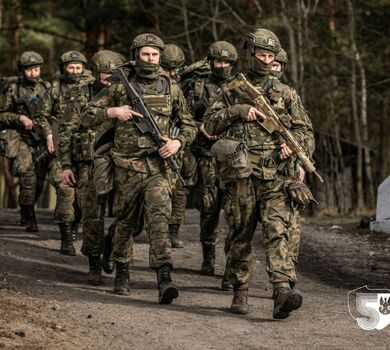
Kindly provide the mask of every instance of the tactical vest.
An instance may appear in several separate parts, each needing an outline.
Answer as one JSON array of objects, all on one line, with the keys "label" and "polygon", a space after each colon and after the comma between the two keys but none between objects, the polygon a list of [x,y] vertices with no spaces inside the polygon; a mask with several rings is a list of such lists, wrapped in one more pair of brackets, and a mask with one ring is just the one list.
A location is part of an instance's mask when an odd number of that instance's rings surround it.
[{"label": "tactical vest", "polygon": [[[13,108],[12,112],[22,115],[25,115],[31,119],[33,119],[42,100],[47,93],[50,87],[50,83],[42,80],[35,84],[30,86],[25,86],[20,82],[19,77],[14,80],[10,81],[5,93],[11,94],[13,103]],[[31,146],[36,146],[41,140],[42,136],[36,128],[32,132],[24,129],[18,130],[22,140]]]},{"label": "tactical vest", "polygon": [[[151,149],[156,146],[152,138],[149,134],[143,135],[132,122],[123,122],[118,120],[116,130],[114,141],[114,146],[112,152],[114,161],[117,166],[132,169],[139,172],[154,174],[161,172],[166,168],[166,164],[157,152],[150,153]],[[174,105],[178,103],[179,94],[176,82],[169,78],[161,75],[156,81],[149,85],[143,85],[132,77],[130,81],[144,100],[160,130],[163,135],[169,135],[173,121],[173,111]],[[122,105],[131,103],[124,93],[124,98]],[[122,84],[117,87],[122,90]]]},{"label": "tactical vest", "polygon": [[[66,83],[60,79],[56,79],[53,83],[51,92],[53,100],[57,102],[55,104],[56,109],[53,113],[56,120],[52,121],[53,137],[55,144],[58,137],[58,129],[60,121],[59,119],[70,120],[74,113],[79,113],[85,107],[92,97],[92,81],[82,78],[80,82],[70,84]],[[80,162],[84,161],[88,162],[93,160],[94,156],[93,148],[95,140],[95,133],[91,130],[82,130],[79,132],[75,132],[72,136],[72,160],[75,162]]]},{"label": "tactical vest", "polygon": [[[195,82],[194,88],[193,105],[195,118],[197,121],[202,122],[204,121],[204,115],[207,109],[212,103],[212,102],[221,92],[221,88],[215,84],[214,84],[209,81],[199,80]],[[216,142],[209,140],[199,131],[191,147],[192,151],[200,155],[211,157],[211,153],[210,148]]]}]

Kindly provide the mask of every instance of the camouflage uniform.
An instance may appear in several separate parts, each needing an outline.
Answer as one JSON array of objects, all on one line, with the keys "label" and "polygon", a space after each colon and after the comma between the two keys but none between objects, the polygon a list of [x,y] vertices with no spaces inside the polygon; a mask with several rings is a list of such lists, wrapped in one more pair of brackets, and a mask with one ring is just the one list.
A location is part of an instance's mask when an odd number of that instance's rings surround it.
[{"label": "camouflage uniform", "polygon": [[[83,193],[82,198],[83,202],[82,206],[83,222],[83,235],[82,254],[89,258],[89,272],[87,281],[92,284],[102,284],[101,275],[100,257],[103,252],[105,235],[104,228],[105,201],[97,196],[93,175],[94,169],[91,160],[95,158],[96,154],[90,147],[94,142],[94,135],[99,133],[99,129],[102,125],[90,123],[88,116],[83,121],[81,112],[85,104],[73,109],[70,118],[61,124],[61,162],[63,169],[76,165],[72,158],[71,140],[73,134],[80,134],[81,146],[89,149],[88,153],[93,152],[83,164],[83,168],[87,169],[83,173],[82,183]],[[124,58],[118,53],[107,50],[101,50],[94,55],[90,61],[90,67],[95,78],[95,81],[92,87],[92,92],[95,96],[104,87],[100,82],[100,73],[109,73],[110,70],[125,62]],[[92,141],[89,145],[85,144],[84,139]]]},{"label": "camouflage uniform", "polygon": [[[285,181],[289,178],[290,169],[294,167],[294,158],[290,157],[287,161],[281,161],[279,157],[280,146],[283,142],[282,138],[275,134],[270,134],[260,125],[255,122],[246,122],[245,118],[254,102],[239,88],[226,91],[211,107],[206,118],[205,128],[208,133],[227,136],[245,142],[249,149],[249,156],[253,169],[252,175],[237,181],[231,182],[226,185],[228,196],[224,214],[230,228],[228,239],[227,268],[228,279],[234,286],[234,295],[231,311],[238,313],[248,313],[247,295],[248,283],[252,268],[251,241],[258,222],[261,220],[265,239],[267,262],[267,271],[275,292],[274,318],[287,318],[289,313],[301,306],[302,300],[301,294],[290,292],[290,284],[296,281],[295,267],[290,255],[289,240],[292,213],[292,202],[285,190]],[[301,106],[296,96],[275,78],[267,76],[272,66],[257,58],[256,52],[277,53],[280,49],[280,44],[276,35],[266,29],[257,29],[246,37],[246,52],[249,71],[247,77],[268,99],[283,121],[302,145],[307,131],[303,118]]]},{"label": "camouflage uniform", "polygon": [[[116,120],[116,130],[113,147],[111,153],[115,165],[114,180],[115,189],[114,210],[116,221],[114,248],[114,258],[116,262],[115,291],[120,294],[128,293],[128,263],[131,258],[132,235],[137,223],[139,211],[138,204],[143,200],[145,213],[145,228],[150,240],[149,259],[150,266],[157,271],[160,303],[170,303],[178,294],[176,287],[171,283],[170,270],[172,265],[171,248],[168,232],[168,223],[171,213],[171,197],[173,177],[164,160],[156,153],[149,154],[147,150],[154,146],[154,142],[149,134],[143,135],[133,123]],[[135,74],[130,74],[129,80],[141,94],[160,129],[163,135],[168,135],[174,118],[178,118],[179,133],[177,137],[183,147],[194,139],[195,133],[194,124],[188,112],[184,98],[176,83],[165,75],[160,74],[160,65],[143,61],[138,55],[139,50],[144,46],[152,47],[159,50],[163,49],[164,45],[161,39],[152,34],[144,34],[135,38],[131,48],[135,64]],[[116,84],[107,89],[102,90],[88,106],[84,112],[84,118],[90,118],[99,123],[107,120],[107,107],[131,105],[124,88],[123,84]]]},{"label": "camouflage uniform", "polygon": [[[60,252],[67,255],[75,255],[74,249],[70,241],[71,230],[76,230],[77,224],[80,220],[81,197],[79,192],[78,197],[79,203],[76,202],[76,192],[74,188],[62,183],[61,177],[62,171],[62,166],[60,162],[59,156],[62,151],[62,129],[60,133],[60,125],[67,121],[64,119],[69,118],[71,110],[85,106],[88,101],[91,97],[91,87],[94,81],[93,77],[85,71],[82,75],[72,74],[66,71],[66,65],[73,62],[80,63],[84,66],[87,62],[85,57],[80,52],[72,51],[63,54],[60,59],[60,74],[53,82],[49,93],[43,103],[41,112],[37,121],[41,125],[46,139],[49,135],[53,135],[53,141],[55,145],[56,154],[52,158],[50,164],[49,180],[56,191],[57,200],[54,214],[56,223],[58,223],[60,228],[62,242]],[[86,172],[80,171],[79,176],[86,176]],[[79,170],[84,170],[81,166]],[[77,219],[75,213],[75,208],[77,215]]]},{"label": "camouflage uniform", "polygon": [[[178,158],[180,158],[181,166],[181,175],[186,183],[185,187],[181,181],[176,181],[176,185],[172,193],[172,211],[169,223],[169,231],[172,248],[181,248],[184,246],[183,241],[178,239],[180,225],[184,222],[184,218],[189,187],[194,184],[194,177],[196,173],[196,165],[194,157],[190,149],[190,145],[188,143],[184,150],[179,153]],[[173,44],[166,44],[161,57],[161,66],[167,73],[179,83],[180,79],[180,72],[182,69],[185,62],[185,57],[181,48]],[[177,128],[173,127],[172,134],[173,135],[178,131]]]},{"label": "camouflage uniform", "polygon": [[[291,221],[290,233],[289,238],[289,248],[290,256],[296,267],[298,263],[299,248],[300,244],[300,207],[295,205],[293,208],[293,215]],[[304,142],[305,148],[311,157],[315,149],[315,144],[313,127],[311,121],[306,112],[299,97],[296,92],[292,87],[283,84],[281,87],[286,90],[290,89],[291,93],[298,102],[301,111],[302,119],[305,122],[306,130]],[[285,50],[282,47],[280,51],[275,57],[275,61],[281,65],[281,70],[277,71],[271,70],[272,74],[276,76],[280,80],[281,80],[285,71],[288,60],[288,56]],[[299,174],[297,173],[290,175],[294,178],[297,178]]]},{"label": "camouflage uniform", "polygon": [[[19,204],[21,208],[21,222],[25,222],[27,231],[35,232],[38,231],[35,215],[34,206],[42,192],[45,184],[46,172],[44,163],[34,164],[34,157],[43,149],[44,141],[39,129],[35,128],[32,132],[21,127],[17,129],[20,135],[20,142],[18,151],[16,157],[10,161],[13,175],[19,177]],[[24,115],[33,120],[41,101],[47,93],[50,86],[50,84],[39,78],[28,78],[22,74],[25,69],[34,66],[41,66],[43,62],[42,58],[38,53],[32,52],[24,52],[20,57],[18,64],[21,74],[19,78],[7,85],[3,95],[0,110],[0,120],[4,123],[8,124],[17,123],[21,115]]]},{"label": "camouflage uniform", "polygon": [[[215,248],[217,240],[217,230],[219,219],[220,210],[222,209],[222,192],[220,188],[216,177],[215,160],[211,154],[210,148],[216,142],[213,140],[209,140],[200,130],[191,148],[197,159],[198,175],[198,182],[200,198],[199,202],[200,218],[200,240],[202,244],[203,256],[203,260],[201,270],[202,274],[210,275],[214,274]],[[204,113],[215,98],[220,94],[222,85],[232,77],[232,64],[237,61],[238,57],[235,47],[229,43],[224,41],[219,41],[212,44],[209,48],[207,57],[210,63],[211,70],[211,74],[208,78],[198,79],[194,81],[192,89],[187,98],[187,102],[192,110],[196,120],[200,127],[203,123]],[[220,68],[214,68],[214,60],[220,60],[230,63],[228,67]]]}]

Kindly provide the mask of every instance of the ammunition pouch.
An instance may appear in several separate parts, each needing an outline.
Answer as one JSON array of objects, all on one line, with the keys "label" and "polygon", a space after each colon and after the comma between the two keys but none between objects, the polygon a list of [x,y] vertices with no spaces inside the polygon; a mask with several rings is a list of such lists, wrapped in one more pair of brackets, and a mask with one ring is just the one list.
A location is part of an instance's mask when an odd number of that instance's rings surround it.
[{"label": "ammunition pouch", "polygon": [[110,155],[106,154],[106,155],[95,158],[93,162],[93,180],[95,187],[97,197],[100,197],[106,195],[111,192],[114,188],[114,163]]},{"label": "ammunition pouch", "polygon": [[94,151],[95,133],[89,129],[88,131],[84,131],[80,133],[74,134],[72,137],[72,160],[75,162],[81,162],[81,161],[85,162],[94,161]]},{"label": "ammunition pouch", "polygon": [[240,141],[234,139],[226,138],[217,141],[211,148],[211,151],[216,160],[217,172],[217,176],[222,185],[223,184],[249,177],[252,173],[253,169],[248,156],[248,148],[246,144]]},{"label": "ammunition pouch", "polygon": [[18,153],[21,137],[17,130],[10,129],[0,130],[0,155],[1,155],[9,159],[17,158],[16,157]]}]

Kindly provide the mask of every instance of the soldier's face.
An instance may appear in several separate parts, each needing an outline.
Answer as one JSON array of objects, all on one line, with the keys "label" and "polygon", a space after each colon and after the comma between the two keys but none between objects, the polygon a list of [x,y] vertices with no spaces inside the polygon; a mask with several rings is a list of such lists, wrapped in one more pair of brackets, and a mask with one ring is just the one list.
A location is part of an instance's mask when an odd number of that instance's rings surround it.
[{"label": "soldier's face", "polygon": [[69,74],[73,75],[74,74],[79,74],[83,73],[83,64],[79,63],[71,63],[67,65],[66,66],[66,70]]},{"label": "soldier's face", "polygon": [[104,86],[107,86],[109,82],[108,83],[108,78],[112,75],[107,73],[102,72],[98,74],[100,75],[99,76],[100,84]]},{"label": "soldier's face", "polygon": [[271,71],[272,69],[272,71],[276,71],[278,72],[282,70],[282,67],[280,63],[275,61],[274,61],[272,65]]},{"label": "soldier's face", "polygon": [[230,62],[223,60],[215,59],[214,61],[213,59],[213,64],[214,68],[223,68],[228,67],[230,66]]},{"label": "soldier's face", "polygon": [[145,46],[141,48],[139,52],[139,58],[142,60],[150,63],[159,64],[160,60],[160,51],[157,49],[149,46]]},{"label": "soldier's face", "polygon": [[32,66],[34,67],[29,67],[25,69],[24,70],[24,74],[26,78],[38,78],[40,75],[41,71],[41,67],[39,66]]},{"label": "soldier's face", "polygon": [[274,54],[270,52],[264,51],[260,51],[255,53],[255,57],[263,62],[268,65],[270,63],[275,60],[275,54]]}]

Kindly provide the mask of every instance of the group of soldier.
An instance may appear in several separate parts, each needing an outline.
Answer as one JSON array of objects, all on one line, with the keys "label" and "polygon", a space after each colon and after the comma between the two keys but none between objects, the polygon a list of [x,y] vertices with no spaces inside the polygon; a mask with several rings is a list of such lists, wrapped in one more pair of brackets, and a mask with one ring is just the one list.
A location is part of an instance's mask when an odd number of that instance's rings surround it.
[{"label": "group of soldier", "polygon": [[[184,217],[189,191],[195,188],[197,208],[200,212],[200,238],[203,256],[200,274],[214,275],[219,216],[222,209],[230,230],[225,240],[226,265],[221,290],[233,290],[232,313],[248,314],[248,284],[252,269],[251,242],[258,222],[262,223],[265,241],[267,273],[273,286],[274,318],[283,319],[302,305],[302,296],[295,287],[300,234],[299,211],[313,197],[304,183],[305,171],[279,134],[268,132],[259,122],[266,117],[240,87],[229,84],[235,80],[238,57],[236,47],[225,41],[215,42],[209,47],[206,58],[186,67],[183,51],[174,44],[165,44],[157,35],[147,33],[136,36],[131,45],[129,62],[120,54],[107,50],[98,51],[88,63],[82,52],[74,51],[64,52],[59,61],[59,71],[50,84],[41,79],[40,74],[43,58],[36,52],[24,52],[19,59],[19,77],[9,79],[3,87],[0,109],[0,152],[9,158],[12,174],[19,177],[21,223],[30,232],[38,231],[34,207],[43,189],[46,177],[55,188],[57,198],[54,216],[60,230],[62,255],[76,255],[73,243],[78,223],[82,223],[82,253],[89,258],[88,284],[102,284],[102,271],[115,274],[114,294],[129,295],[129,264],[133,258],[133,238],[144,228],[149,240],[149,265],[156,271],[160,304],[170,304],[180,292],[170,276],[173,266],[171,249],[184,247],[178,233]],[[315,151],[312,125],[296,91],[280,81],[287,63],[287,56],[275,34],[267,29],[257,28],[248,33],[244,41],[246,77],[268,100],[283,122],[310,156]],[[130,98],[127,87],[115,74],[119,70],[125,73],[128,83],[133,87],[147,107],[162,136],[159,148],[152,134],[143,132],[138,124],[144,117],[136,107],[137,102]],[[229,154],[231,139],[245,145],[244,154],[250,169],[220,169],[221,152],[231,160],[238,148]],[[114,194],[113,210],[114,220],[107,235],[103,226],[106,202],[110,192]],[[180,167],[179,175],[173,171],[168,162],[173,159]],[[223,174],[237,172],[233,178]],[[10,155],[9,147],[18,150]]]}]

